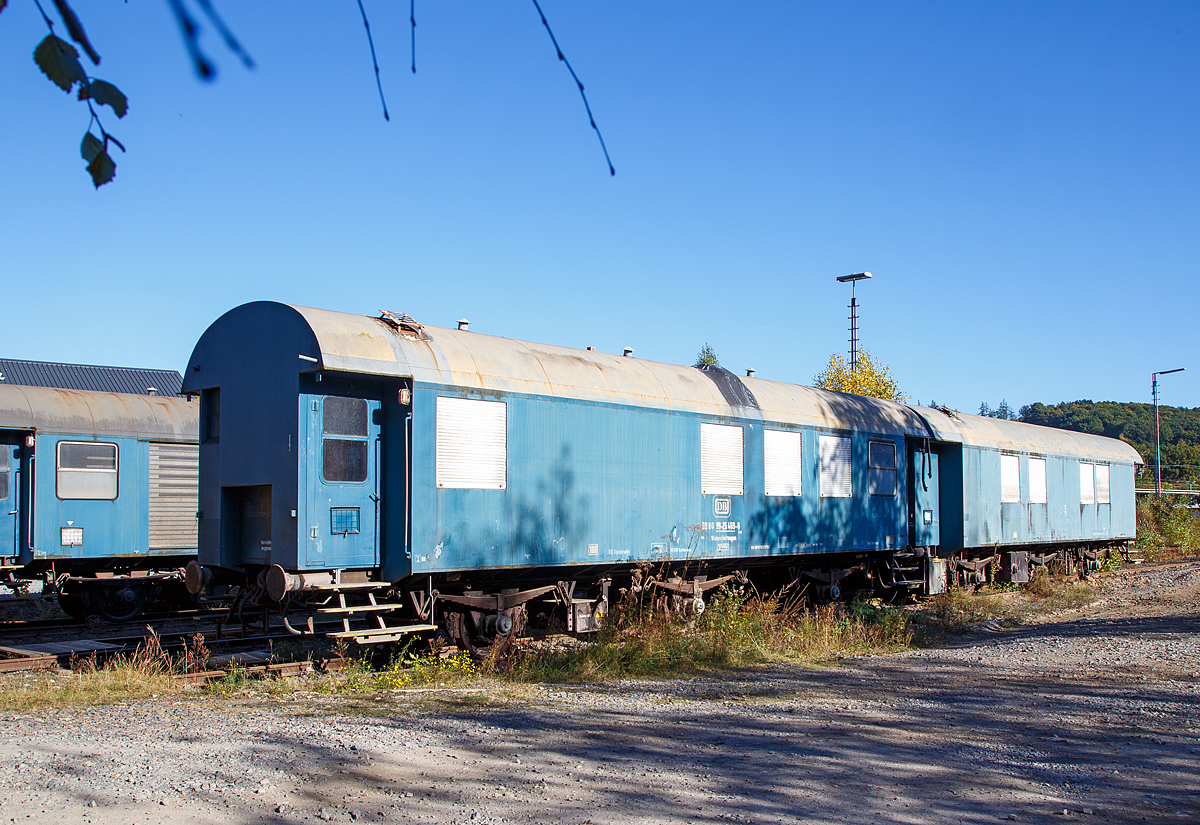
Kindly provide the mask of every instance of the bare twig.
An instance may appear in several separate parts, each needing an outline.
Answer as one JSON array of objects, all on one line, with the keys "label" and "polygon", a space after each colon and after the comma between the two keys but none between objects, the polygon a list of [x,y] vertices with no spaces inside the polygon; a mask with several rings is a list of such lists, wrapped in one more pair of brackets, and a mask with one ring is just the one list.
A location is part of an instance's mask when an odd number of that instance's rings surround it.
[{"label": "bare twig", "polygon": [[228,49],[240,57],[245,67],[252,70],[256,65],[253,60],[223,21],[209,0],[196,0],[197,5],[201,8],[222,37]]},{"label": "bare twig", "polygon": [[368,19],[361,0],[357,0],[369,42],[377,86],[384,114],[385,120],[390,121],[390,117],[388,111],[382,88],[380,77],[380,72],[376,56],[376,53]]},{"label": "bare twig", "polygon": [[555,48],[558,59],[566,65],[580,92],[591,127],[595,130],[611,175],[615,175],[615,171],[601,133],[596,123],[584,90],[584,86],[562,51],[537,0],[532,0],[543,24],[546,29]]}]

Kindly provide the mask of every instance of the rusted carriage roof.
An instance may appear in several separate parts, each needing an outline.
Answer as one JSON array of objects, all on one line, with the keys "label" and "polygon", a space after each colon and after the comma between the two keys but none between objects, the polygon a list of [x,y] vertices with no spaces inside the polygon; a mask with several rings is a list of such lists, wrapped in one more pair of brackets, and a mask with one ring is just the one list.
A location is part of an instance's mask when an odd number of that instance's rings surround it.
[{"label": "rusted carriage roof", "polygon": [[181,398],[108,392],[93,392],[0,384],[0,429],[36,430],[40,432],[152,438],[196,442],[198,435],[198,403]]},{"label": "rusted carriage roof", "polygon": [[710,376],[695,368],[425,325],[414,327],[398,326],[390,319],[293,306],[312,330],[320,349],[320,367],[326,370],[411,377],[416,381],[505,392],[522,393],[722,416],[760,417],[769,422],[927,436],[922,419],[905,405],[756,378],[740,378],[759,406],[731,405]]},{"label": "rusted carriage roof", "polygon": [[1141,456],[1132,446],[1121,440],[1067,430],[956,412],[953,417],[941,409],[916,407],[916,411],[924,418],[937,440],[998,449],[1139,465],[1143,463]]}]

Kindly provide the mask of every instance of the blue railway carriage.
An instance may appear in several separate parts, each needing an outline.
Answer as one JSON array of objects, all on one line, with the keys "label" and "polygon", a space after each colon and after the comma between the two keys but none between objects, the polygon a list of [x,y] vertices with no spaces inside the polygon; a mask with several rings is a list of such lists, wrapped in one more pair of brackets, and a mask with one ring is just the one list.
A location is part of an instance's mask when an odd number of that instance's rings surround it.
[{"label": "blue railway carriage", "polygon": [[1097,569],[1102,551],[1132,541],[1136,533],[1134,493],[1136,471],[1143,461],[1137,451],[1123,441],[1093,435],[971,415],[944,408],[915,408],[930,428],[930,450],[940,475],[939,510],[919,513],[919,518],[941,520],[939,552],[958,573],[960,583],[983,582],[994,571],[1001,581],[1028,582],[1031,569],[1058,556],[1070,568]]},{"label": "blue railway carriage", "polygon": [[[672,365],[424,325],[386,311],[375,318],[261,301],[235,308],[213,323],[196,344],[182,390],[200,398],[199,558],[189,572],[189,588],[196,593],[208,582],[255,580],[272,600],[289,600],[307,592],[344,620],[344,635],[363,641],[393,639],[398,632],[377,615],[370,631],[351,631],[349,617],[404,608],[418,624],[432,622],[434,598],[455,641],[469,646],[522,625],[531,599],[558,600],[571,630],[591,628],[606,609],[608,580],[700,610],[707,591],[732,577],[752,576],[762,586],[795,581],[811,593],[836,598],[848,579],[894,593],[924,588],[936,563],[940,519],[912,516],[940,508],[932,434],[922,414],[904,405],[706,369]],[[400,602],[348,604],[352,592],[377,585],[400,593]]]},{"label": "blue railway carriage", "polygon": [[158,595],[196,553],[197,405],[182,398],[0,384],[0,553],[5,581],[13,584],[43,576],[47,592],[56,591],[61,605],[72,615],[97,614],[117,622],[135,616],[149,600]]}]

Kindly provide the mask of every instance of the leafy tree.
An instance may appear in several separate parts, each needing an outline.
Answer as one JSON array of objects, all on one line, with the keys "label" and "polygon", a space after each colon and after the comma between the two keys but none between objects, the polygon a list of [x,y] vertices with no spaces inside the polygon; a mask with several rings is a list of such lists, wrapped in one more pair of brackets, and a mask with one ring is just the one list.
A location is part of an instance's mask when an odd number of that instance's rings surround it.
[{"label": "leafy tree", "polygon": [[[1036,403],[1021,407],[1018,418],[1023,422],[1100,435],[1124,440],[1136,449],[1146,461],[1148,468],[1153,465],[1154,447],[1154,422],[1153,405],[1144,403],[1114,402],[1097,402],[1081,400],[1050,405]],[[1184,408],[1159,405],[1161,451],[1164,482],[1200,481],[1200,408]]]},{"label": "leafy tree", "polygon": [[845,357],[839,354],[831,355],[829,363],[824,371],[815,377],[814,384],[819,388],[858,395],[878,398],[903,403],[907,400],[886,365],[876,363],[866,349],[859,351],[857,367],[852,369]]},{"label": "leafy tree", "polygon": [[698,353],[694,367],[713,366],[719,366],[719,360],[717,355],[710,345],[706,342]]}]

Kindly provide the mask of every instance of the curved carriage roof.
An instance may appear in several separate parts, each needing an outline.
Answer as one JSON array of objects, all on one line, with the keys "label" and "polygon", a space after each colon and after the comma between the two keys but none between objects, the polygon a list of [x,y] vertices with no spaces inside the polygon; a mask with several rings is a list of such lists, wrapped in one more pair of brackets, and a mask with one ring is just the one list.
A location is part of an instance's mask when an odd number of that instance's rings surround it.
[{"label": "curved carriage roof", "polygon": [[[218,348],[223,352],[237,352],[240,345],[263,339],[264,327],[291,340],[312,342],[314,350],[296,354],[318,359],[317,367],[327,371],[410,378],[422,383],[712,415],[760,418],[768,422],[883,433],[927,435],[923,421],[905,405],[756,378],[739,378],[721,369],[710,375],[696,368],[431,326],[398,326],[384,318],[263,302],[236,307],[212,325],[209,331],[233,338]],[[201,385],[192,371],[199,369],[196,353],[185,377],[184,392],[197,392]],[[280,329],[285,324],[300,324],[304,329]]]},{"label": "curved carriage roof", "polygon": [[198,436],[198,405],[183,398],[137,395],[125,393],[83,391],[0,384],[0,429],[36,430],[42,432],[81,435],[93,434],[110,437],[136,437],[195,442]]},{"label": "curved carriage roof", "polygon": [[939,408],[916,407],[937,440],[996,449],[1140,465],[1143,461],[1139,453],[1126,442],[1108,437],[1049,427],[955,412],[953,416]]},{"label": "curved carriage roof", "polygon": [[412,378],[416,382],[488,391],[517,393],[709,415],[760,418],[767,423],[914,436],[1004,449],[1141,464],[1141,457],[1128,445],[1115,439],[962,414],[957,421],[939,411],[753,377],[739,377],[722,370],[706,373],[700,369],[609,354],[517,340],[467,331],[405,323],[408,319],[392,319],[258,301],[232,309],[213,324],[198,344],[184,379],[184,392],[196,392],[204,385],[198,375],[201,355],[236,360],[264,339],[285,339],[310,349],[295,354],[318,362],[307,367],[345,373]]}]

